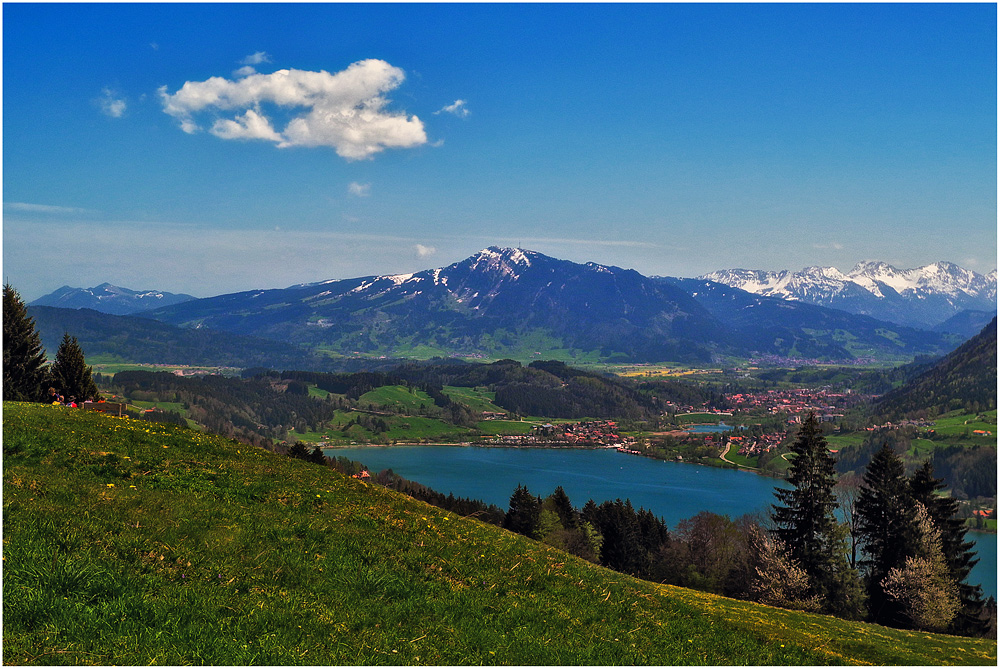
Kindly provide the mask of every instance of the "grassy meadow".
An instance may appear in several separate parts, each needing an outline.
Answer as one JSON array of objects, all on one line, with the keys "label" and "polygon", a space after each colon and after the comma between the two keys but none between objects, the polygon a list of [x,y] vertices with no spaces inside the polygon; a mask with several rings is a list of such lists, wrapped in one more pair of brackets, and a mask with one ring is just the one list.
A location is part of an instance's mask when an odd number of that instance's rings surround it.
[{"label": "grassy meadow", "polygon": [[771,608],[641,581],[598,567],[521,536],[425,505],[401,494],[339,475],[332,470],[191,430],[49,405],[3,404],[3,658],[7,664],[439,665],[523,665],[700,664],[704,665],[925,664],[996,665],[996,641],[907,632]]}]

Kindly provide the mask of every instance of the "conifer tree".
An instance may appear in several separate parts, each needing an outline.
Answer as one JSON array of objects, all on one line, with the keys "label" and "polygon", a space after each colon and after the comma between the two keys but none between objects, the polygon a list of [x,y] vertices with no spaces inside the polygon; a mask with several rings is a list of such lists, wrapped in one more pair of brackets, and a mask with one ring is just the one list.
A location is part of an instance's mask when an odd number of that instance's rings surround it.
[{"label": "conifer tree", "polygon": [[80,402],[90,399],[96,400],[99,396],[98,389],[92,378],[92,367],[86,366],[84,354],[76,338],[64,332],[64,336],[57,351],[55,361],[51,368],[52,382],[67,400],[73,396]]},{"label": "conifer tree", "polygon": [[886,442],[873,457],[866,469],[856,509],[858,516],[858,532],[861,539],[863,558],[860,562],[865,573],[868,595],[869,618],[874,622],[896,626],[906,625],[907,621],[900,604],[887,596],[882,584],[891,570],[904,568],[907,557],[916,553],[918,535],[915,506],[902,460]]},{"label": "conifer tree", "polygon": [[797,438],[790,450],[797,456],[792,461],[787,480],[793,486],[791,490],[776,489],[775,494],[781,504],[774,505],[771,516],[775,526],[773,533],[776,539],[788,548],[789,556],[809,577],[813,594],[820,595],[827,611],[846,612],[854,608],[852,581],[856,579],[846,560],[843,531],[839,528],[834,512],[837,504],[833,489],[836,479],[834,464],[815,414],[810,412],[801,427]]},{"label": "conifer tree", "polygon": [[47,379],[46,356],[39,334],[36,330],[34,320],[28,315],[26,306],[17,291],[9,284],[4,284],[3,292],[3,401],[42,401]]},{"label": "conifer tree", "polygon": [[540,516],[542,503],[540,499],[532,495],[526,486],[518,485],[510,499],[509,508],[504,518],[503,527],[510,530],[535,539],[540,539]]},{"label": "conifer tree", "polygon": [[557,514],[563,527],[567,529],[576,529],[578,522],[578,514],[572,505],[568,496],[561,486],[557,486],[553,493],[546,499],[546,505],[551,506],[553,511]]}]

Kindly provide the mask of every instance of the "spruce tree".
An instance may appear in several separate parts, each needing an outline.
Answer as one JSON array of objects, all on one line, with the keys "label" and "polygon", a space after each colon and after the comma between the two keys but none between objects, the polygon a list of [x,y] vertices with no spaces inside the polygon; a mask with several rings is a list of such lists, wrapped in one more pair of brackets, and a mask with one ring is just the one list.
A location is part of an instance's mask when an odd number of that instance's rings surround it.
[{"label": "spruce tree", "polygon": [[17,291],[9,284],[4,284],[3,292],[3,401],[42,401],[47,379],[46,356],[39,334],[36,330],[34,320],[28,315],[26,306]]},{"label": "spruce tree", "polygon": [[557,486],[553,493],[546,499],[545,506],[551,506],[553,511],[557,514],[563,527],[567,529],[576,529],[578,522],[578,513],[574,508],[567,494],[561,486]]},{"label": "spruce tree", "polygon": [[74,397],[79,402],[98,399],[98,389],[92,378],[92,368],[86,365],[84,354],[76,338],[65,332],[51,369],[52,382],[67,400]]},{"label": "spruce tree", "polygon": [[930,461],[926,461],[909,479],[911,497],[926,508],[931,521],[940,534],[941,548],[951,576],[958,585],[962,605],[953,625],[954,631],[966,633],[978,629],[981,621],[979,615],[984,605],[981,586],[968,584],[967,579],[972,569],[979,561],[976,555],[974,542],[966,541],[966,522],[957,516],[959,500],[938,493],[945,488],[942,479],[935,479]]},{"label": "spruce tree", "polygon": [[874,622],[896,626],[906,625],[907,621],[901,606],[886,595],[882,583],[893,569],[903,569],[907,558],[916,553],[918,537],[915,506],[902,460],[886,442],[873,457],[866,469],[856,509],[858,516],[858,531],[861,541],[863,558],[860,563],[865,573],[868,595],[869,619]]},{"label": "spruce tree", "polygon": [[844,545],[844,534],[840,529],[834,514],[837,504],[833,489],[836,479],[834,464],[815,414],[810,412],[801,427],[791,450],[796,456],[792,461],[787,480],[793,486],[790,490],[776,489],[775,494],[781,504],[773,505],[771,517],[775,525],[774,537],[788,548],[789,556],[809,577],[813,594],[821,596],[826,610],[833,612],[849,611],[854,607],[851,583],[855,577],[847,563]]},{"label": "spruce tree", "polygon": [[540,499],[530,493],[527,487],[519,484],[512,495],[509,502],[509,508],[504,518],[503,527],[534,539],[540,539],[540,518],[542,503]]}]

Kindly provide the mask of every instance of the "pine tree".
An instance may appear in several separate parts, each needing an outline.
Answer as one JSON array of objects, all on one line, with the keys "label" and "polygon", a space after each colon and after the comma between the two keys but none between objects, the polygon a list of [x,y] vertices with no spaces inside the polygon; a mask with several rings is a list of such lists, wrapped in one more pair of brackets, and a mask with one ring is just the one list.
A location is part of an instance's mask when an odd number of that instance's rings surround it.
[{"label": "pine tree", "polygon": [[509,508],[504,518],[503,527],[534,539],[540,539],[540,516],[542,503],[540,499],[532,495],[526,486],[518,485],[510,499]]},{"label": "pine tree", "polygon": [[902,461],[886,442],[873,457],[866,469],[857,505],[858,529],[864,557],[861,562],[867,581],[869,618],[874,622],[896,626],[908,624],[900,605],[887,596],[881,584],[891,570],[904,568],[907,557],[916,554],[918,530],[916,523],[915,507]]},{"label": "pine tree", "polygon": [[67,400],[74,397],[80,402],[87,400],[97,400],[99,395],[97,387],[92,378],[92,367],[86,366],[84,354],[76,338],[65,333],[56,355],[55,361],[51,369],[52,382]]},{"label": "pine tree", "polygon": [[967,579],[972,569],[978,562],[974,542],[966,541],[966,522],[957,516],[959,504],[957,500],[949,496],[938,494],[945,487],[942,479],[935,479],[930,461],[926,461],[912,476],[909,482],[911,495],[916,502],[926,507],[929,517],[940,534],[941,548],[951,576],[958,585],[962,605],[953,625],[954,631],[969,632],[979,628],[981,610],[984,605],[981,586],[968,584]]},{"label": "pine tree", "polygon": [[827,611],[849,611],[854,607],[851,583],[855,577],[846,560],[843,534],[833,513],[837,505],[833,489],[836,479],[833,460],[829,453],[826,442],[814,413],[810,413],[802,424],[797,438],[790,450],[797,456],[792,461],[787,480],[793,486],[791,490],[776,489],[775,494],[781,504],[773,506],[771,517],[775,525],[774,537],[789,549],[789,558],[808,574],[812,589],[811,594],[820,595]]},{"label": "pine tree", "polygon": [[43,401],[44,387],[47,385],[46,355],[33,319],[28,315],[26,306],[17,292],[10,284],[4,284],[3,292],[3,401]]}]

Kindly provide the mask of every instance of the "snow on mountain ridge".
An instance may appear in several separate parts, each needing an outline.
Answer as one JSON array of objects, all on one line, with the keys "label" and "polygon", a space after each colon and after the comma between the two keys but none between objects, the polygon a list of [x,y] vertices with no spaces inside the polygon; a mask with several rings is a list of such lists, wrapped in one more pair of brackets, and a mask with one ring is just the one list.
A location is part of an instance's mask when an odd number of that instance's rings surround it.
[{"label": "snow on mountain ridge", "polygon": [[938,262],[912,269],[900,270],[882,261],[862,261],[846,274],[836,268],[811,266],[797,272],[783,270],[779,272],[741,269],[715,271],[697,278],[715,281],[757,294],[795,299],[798,293],[818,291],[832,296],[845,290],[848,284],[854,284],[879,298],[885,297],[882,286],[888,287],[900,295],[924,293],[942,294],[952,297],[964,295],[971,297],[986,297],[996,290],[996,270],[985,276],[947,262]]},{"label": "snow on mountain ridge", "polygon": [[933,328],[963,310],[996,311],[996,269],[984,276],[948,262],[937,262],[911,269],[900,270],[882,261],[862,261],[846,274],[834,268],[808,267],[799,271],[721,270],[704,275],[700,279],[717,282],[755,294],[835,308],[915,327]]}]

